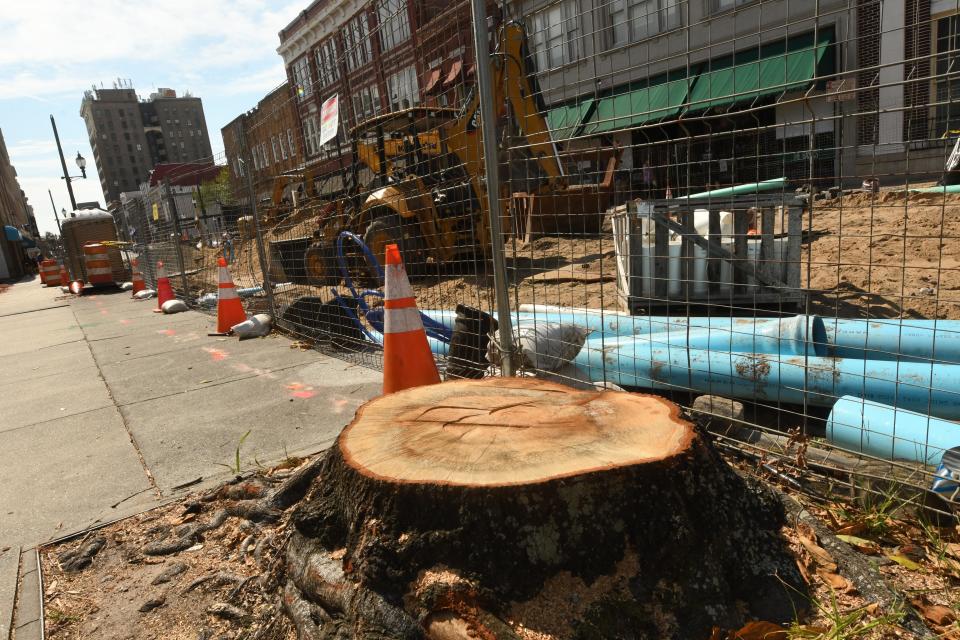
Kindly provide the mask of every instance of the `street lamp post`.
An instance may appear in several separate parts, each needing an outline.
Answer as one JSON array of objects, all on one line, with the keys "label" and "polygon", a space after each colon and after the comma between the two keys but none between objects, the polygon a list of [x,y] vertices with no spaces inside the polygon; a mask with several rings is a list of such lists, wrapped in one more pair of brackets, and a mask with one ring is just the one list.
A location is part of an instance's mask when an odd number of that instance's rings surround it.
[{"label": "street lamp post", "polygon": [[86,178],[86,161],[79,151],[75,160],[77,165],[81,172],[82,176],[70,176],[67,168],[60,141],[56,124],[52,114],[50,118],[57,146],[63,172],[63,178],[66,182],[67,187],[73,211],[72,217],[75,217],[75,212],[77,208],[77,204],[72,187],[72,181],[77,179]]}]

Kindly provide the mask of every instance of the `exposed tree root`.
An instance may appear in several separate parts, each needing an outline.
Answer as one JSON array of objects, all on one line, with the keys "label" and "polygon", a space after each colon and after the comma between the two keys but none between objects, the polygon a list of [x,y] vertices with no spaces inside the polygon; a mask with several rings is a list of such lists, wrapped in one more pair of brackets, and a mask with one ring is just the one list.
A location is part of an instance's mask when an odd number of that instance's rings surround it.
[{"label": "exposed tree root", "polygon": [[62,569],[67,572],[73,572],[80,571],[88,567],[91,563],[93,558],[106,544],[106,538],[96,534],[88,539],[75,550],[67,551],[63,553],[58,557],[58,561]]}]

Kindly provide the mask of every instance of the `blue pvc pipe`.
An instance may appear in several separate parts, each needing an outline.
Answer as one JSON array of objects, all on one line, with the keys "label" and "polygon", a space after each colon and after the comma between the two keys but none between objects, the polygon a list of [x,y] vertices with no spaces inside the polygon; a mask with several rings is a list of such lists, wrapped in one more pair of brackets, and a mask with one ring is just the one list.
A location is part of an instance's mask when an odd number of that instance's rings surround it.
[{"label": "blue pvc pipe", "polygon": [[[514,312],[510,316],[516,322],[536,322],[583,326],[596,333],[612,337],[627,337],[667,331],[684,330],[687,326],[699,328],[716,328],[728,331],[732,329],[738,332],[749,333],[757,325],[780,319],[778,318],[752,318],[664,316],[632,316],[615,312],[605,313],[597,313],[574,310],[531,312],[524,311]],[[421,313],[452,330],[456,315],[452,310],[421,310]]]},{"label": "blue pvc pipe", "polygon": [[682,390],[768,402],[830,406],[842,395],[857,395],[872,401],[923,412],[949,419],[960,418],[960,366],[795,356],[729,353],[671,346],[658,346],[649,340],[641,339],[610,341],[592,338],[572,361],[572,376],[592,382],[609,381],[624,387],[667,390]]},{"label": "blue pvc pipe", "polygon": [[[833,355],[838,357],[877,360],[892,360],[960,364],[960,320],[890,319],[847,319],[823,318],[827,341],[834,346]],[[588,327],[605,335],[623,336],[641,335],[655,331],[673,330],[674,326],[716,327],[749,333],[754,325],[777,320],[773,318],[726,318],[643,316],[631,316],[620,312],[556,307],[545,305],[522,305],[520,316],[526,312],[546,322],[570,322]]]},{"label": "blue pvc pipe", "polygon": [[839,357],[879,360],[921,361],[960,364],[960,321],[954,320],[874,319],[870,320],[825,318],[824,323],[828,342],[834,345],[834,354]]},{"label": "blue pvc pipe", "polygon": [[827,420],[826,436],[831,443],[848,450],[881,458],[907,460],[932,465],[939,464],[944,451],[960,444],[960,424],[918,413],[852,396],[843,396],[835,404]]}]

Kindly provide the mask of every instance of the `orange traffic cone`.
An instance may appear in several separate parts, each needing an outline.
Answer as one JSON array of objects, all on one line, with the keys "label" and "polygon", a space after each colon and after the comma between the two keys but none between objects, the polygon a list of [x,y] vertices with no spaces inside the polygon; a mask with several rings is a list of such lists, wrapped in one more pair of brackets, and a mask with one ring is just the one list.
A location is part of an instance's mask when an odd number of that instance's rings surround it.
[{"label": "orange traffic cone", "polygon": [[393,244],[386,247],[385,295],[384,300],[384,350],[383,363],[384,377],[383,390],[384,394],[418,386],[439,383],[440,379],[415,300],[414,294],[408,279],[398,246]]},{"label": "orange traffic cone", "polygon": [[132,262],[132,296],[145,289],[145,285],[142,274],[139,269],[137,260],[135,258]]},{"label": "orange traffic cone", "polygon": [[217,333],[224,334],[229,333],[232,326],[248,320],[227,266],[225,259],[221,257],[218,261],[219,271],[219,282],[217,316]]},{"label": "orange traffic cone", "polygon": [[155,312],[160,312],[164,302],[175,299],[174,293],[162,261],[157,263],[157,294],[158,304]]},{"label": "orange traffic cone", "polygon": [[59,278],[60,276],[60,283],[62,287],[68,287],[70,282],[69,277],[64,264],[60,262]]},{"label": "orange traffic cone", "polygon": [[76,295],[82,295],[84,289],[85,283],[81,280],[78,280],[70,282],[69,287],[70,292]]}]

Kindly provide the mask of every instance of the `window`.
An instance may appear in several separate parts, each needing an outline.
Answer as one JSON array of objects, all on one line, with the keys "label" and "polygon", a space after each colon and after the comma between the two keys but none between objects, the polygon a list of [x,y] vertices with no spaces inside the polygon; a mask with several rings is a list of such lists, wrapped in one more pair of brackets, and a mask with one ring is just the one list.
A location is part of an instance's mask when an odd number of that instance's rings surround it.
[{"label": "window", "polygon": [[419,103],[419,89],[416,74],[415,67],[411,66],[387,77],[387,85],[391,110],[396,110],[410,107]]},{"label": "window", "polygon": [[280,159],[280,155],[278,151],[278,144],[277,140],[275,136],[271,136],[271,144],[273,159],[274,163],[279,163]]},{"label": "window", "polygon": [[269,156],[267,150],[266,142],[261,142],[260,145],[261,150],[261,154],[263,161],[264,166],[270,166]]},{"label": "window", "polygon": [[650,37],[657,34],[680,26],[682,20],[679,0],[609,0],[605,6],[609,47],[618,47]]},{"label": "window", "polygon": [[312,114],[304,119],[304,138],[307,155],[316,155],[319,150],[319,128],[316,114]]},{"label": "window", "polygon": [[361,13],[347,23],[343,30],[343,37],[345,50],[344,54],[346,58],[348,69],[352,71],[370,62],[372,58],[372,48],[369,36],[369,28],[366,13]]},{"label": "window", "polygon": [[532,15],[530,19],[529,30],[532,35],[533,45],[538,68],[541,72],[573,62],[580,58],[580,21],[578,0],[564,0],[561,3],[554,5]]},{"label": "window", "polygon": [[292,71],[297,94],[301,100],[310,96],[313,91],[312,83],[312,78],[308,60],[305,56],[295,61],[292,67]]},{"label": "window", "polygon": [[932,133],[936,136],[944,135],[951,130],[960,128],[960,56],[960,14],[938,19],[936,23],[936,79],[935,83],[936,117],[935,129]]},{"label": "window", "polygon": [[318,77],[318,86],[321,88],[330,85],[340,78],[335,39],[330,37],[318,47],[315,54]]},{"label": "window", "polygon": [[290,151],[290,156],[294,158],[297,154],[296,146],[293,135],[291,129],[287,129],[287,138]]},{"label": "window", "polygon": [[708,4],[710,12],[713,13],[725,11],[754,1],[755,0],[708,0]]},{"label": "window", "polygon": [[136,148],[138,152],[142,151],[142,145],[137,143]]},{"label": "window", "polygon": [[355,121],[355,124],[380,112],[380,99],[378,90],[376,85],[371,85],[358,90],[352,97],[352,102]]},{"label": "window", "polygon": [[380,41],[383,51],[389,51],[410,37],[410,28],[406,0],[378,0],[377,9],[379,24]]},{"label": "window", "polygon": [[278,137],[280,150],[282,159],[285,160],[288,158],[287,148],[285,138],[282,132]]}]

